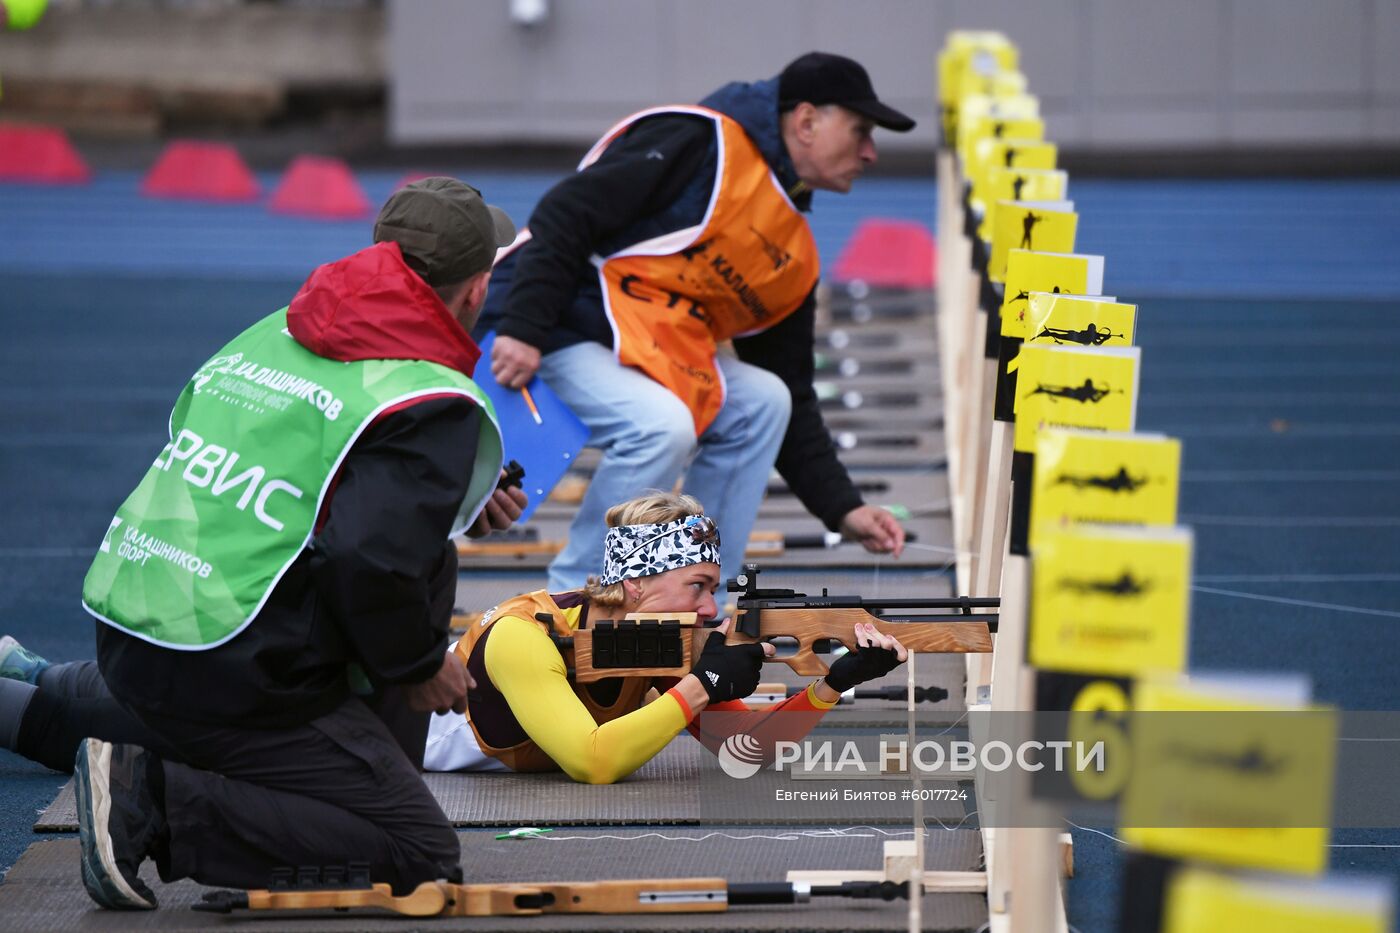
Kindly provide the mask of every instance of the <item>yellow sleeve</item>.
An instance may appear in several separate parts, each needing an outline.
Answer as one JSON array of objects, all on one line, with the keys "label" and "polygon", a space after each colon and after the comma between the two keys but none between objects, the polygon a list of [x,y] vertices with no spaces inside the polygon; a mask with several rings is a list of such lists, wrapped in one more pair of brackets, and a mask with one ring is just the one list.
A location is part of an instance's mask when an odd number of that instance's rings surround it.
[{"label": "yellow sleeve", "polygon": [[633,772],[668,744],[687,724],[687,714],[674,696],[666,693],[656,701],[599,727],[568,681],[562,656],[546,634],[535,624],[514,616],[496,621],[485,645],[485,666],[491,681],[505,698],[518,722],[531,739],[575,781],[593,784],[611,784]]}]

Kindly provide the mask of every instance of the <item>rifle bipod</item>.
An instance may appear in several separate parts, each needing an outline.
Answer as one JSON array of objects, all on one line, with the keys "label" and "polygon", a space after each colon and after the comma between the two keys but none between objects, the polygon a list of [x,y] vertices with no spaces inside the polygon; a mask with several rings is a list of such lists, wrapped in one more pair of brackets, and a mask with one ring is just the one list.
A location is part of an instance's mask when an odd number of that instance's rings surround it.
[{"label": "rifle bipod", "polygon": [[550,913],[613,914],[723,912],[736,905],[807,903],[812,897],[841,897],[890,901],[909,897],[909,882],[863,881],[826,885],[781,882],[732,883],[720,878],[676,878],[579,882],[503,883],[458,884],[446,882],[425,882],[408,895],[394,896],[388,884],[348,887],[208,892],[193,910],[227,913],[237,910],[348,910],[354,908],[376,908],[412,917],[529,916]]}]

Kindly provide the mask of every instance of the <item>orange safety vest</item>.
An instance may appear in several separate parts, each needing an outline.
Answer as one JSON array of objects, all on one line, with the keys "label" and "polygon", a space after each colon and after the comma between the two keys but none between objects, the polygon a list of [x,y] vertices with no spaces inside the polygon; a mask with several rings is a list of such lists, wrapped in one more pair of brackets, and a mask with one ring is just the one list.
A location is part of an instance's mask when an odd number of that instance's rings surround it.
[{"label": "orange safety vest", "polygon": [[692,411],[697,437],[711,424],[725,402],[725,386],[715,358],[719,342],[769,329],[799,308],[819,279],[819,255],[808,223],[788,197],[755,144],[736,121],[716,111],[699,107],[666,107],[642,111],[613,126],[580,163],[580,171],[595,161],[612,141],[636,121],[656,114],[688,113],[713,119],[717,135],[717,171],[706,214],[700,224],[632,245],[604,257],[597,257],[605,308],[613,329],[618,362],[638,368],[672,391]]},{"label": "orange safety vest", "polygon": [[[580,610],[561,610],[544,589],[518,596],[505,601],[488,611],[478,623],[471,626],[458,642],[455,650],[465,665],[471,658],[474,648],[499,619],[509,616],[531,621],[547,634],[550,627],[536,618],[536,613],[548,613],[554,620],[554,629],[560,634],[572,633],[577,626]],[[468,692],[466,716],[482,752],[501,761],[512,770],[518,772],[558,771],[560,767],[529,738],[507,748],[494,747],[484,740],[472,717],[472,697]],[[621,688],[616,698],[610,705],[604,706],[594,699],[584,684],[572,683],[574,691],[596,723],[600,725],[639,709],[653,681],[648,677],[622,678]],[[573,666],[573,648],[565,647],[562,651],[566,668]]]}]

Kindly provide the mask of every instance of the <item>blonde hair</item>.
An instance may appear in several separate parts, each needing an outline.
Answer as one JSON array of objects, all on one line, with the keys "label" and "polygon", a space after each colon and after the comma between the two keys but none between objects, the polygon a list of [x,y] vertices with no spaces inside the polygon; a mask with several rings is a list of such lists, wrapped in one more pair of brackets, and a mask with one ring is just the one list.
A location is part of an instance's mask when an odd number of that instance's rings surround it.
[{"label": "blonde hair", "polygon": [[[662,524],[689,516],[703,514],[703,506],[693,497],[683,494],[652,491],[609,508],[605,516],[605,525],[610,528],[627,525],[648,524]],[[601,585],[599,575],[590,575],[584,588],[584,593],[593,604],[607,608],[618,608],[624,604],[626,596],[622,581],[608,585]]]}]

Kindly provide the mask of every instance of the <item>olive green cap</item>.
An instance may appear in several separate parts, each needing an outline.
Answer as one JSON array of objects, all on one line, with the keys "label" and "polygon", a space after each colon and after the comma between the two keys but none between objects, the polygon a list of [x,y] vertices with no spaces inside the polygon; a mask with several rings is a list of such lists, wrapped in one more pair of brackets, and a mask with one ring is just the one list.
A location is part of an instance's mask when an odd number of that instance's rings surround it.
[{"label": "olive green cap", "polygon": [[393,241],[399,245],[407,264],[433,287],[457,283],[491,267],[498,248],[510,245],[516,237],[515,225],[504,211],[485,202],[477,189],[455,178],[436,176],[416,181],[397,190],[386,201],[375,222],[373,236],[375,242]]}]

